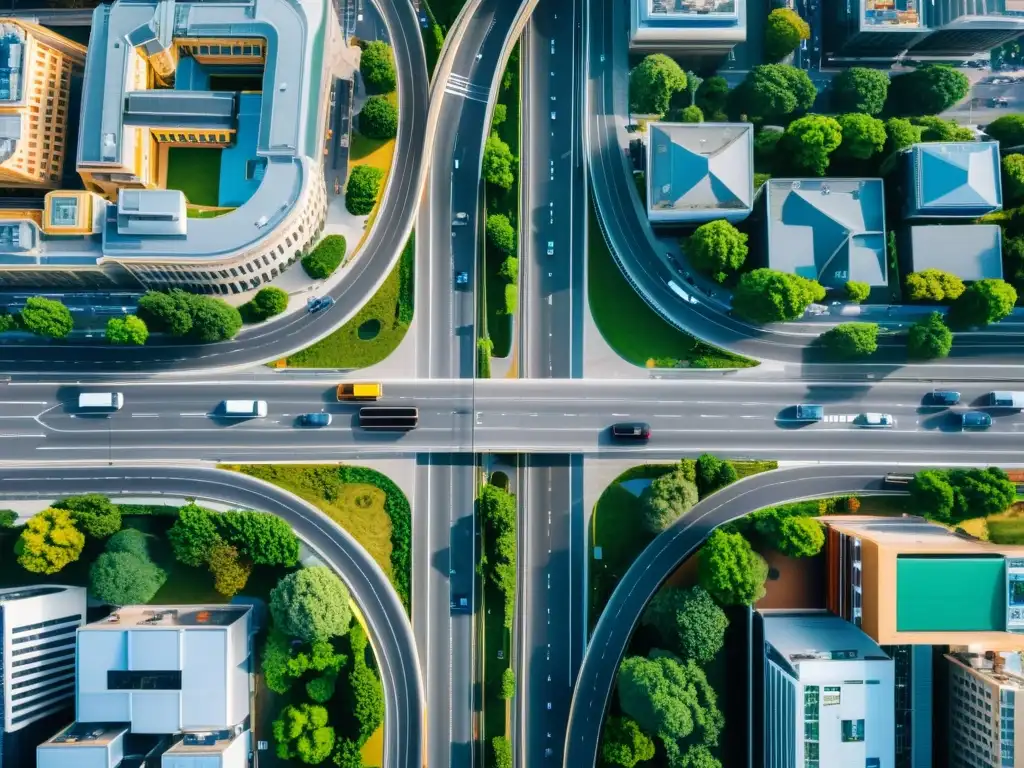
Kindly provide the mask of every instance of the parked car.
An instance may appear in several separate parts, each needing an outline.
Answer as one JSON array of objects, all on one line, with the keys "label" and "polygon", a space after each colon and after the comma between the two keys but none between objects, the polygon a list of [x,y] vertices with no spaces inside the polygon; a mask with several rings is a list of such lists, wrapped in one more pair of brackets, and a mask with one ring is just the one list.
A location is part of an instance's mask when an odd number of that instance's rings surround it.
[{"label": "parked car", "polygon": [[960,392],[954,391],[940,391],[936,390],[929,393],[929,403],[933,405],[950,406],[956,405],[960,402],[961,396]]},{"label": "parked car", "polygon": [[890,428],[894,426],[896,422],[894,417],[890,414],[878,413],[864,413],[859,416],[856,422],[859,426],[870,428]]},{"label": "parked car", "polygon": [[961,429],[988,429],[992,424],[992,418],[990,414],[980,411],[966,411],[957,414],[959,425]]},{"label": "parked car", "polygon": [[302,414],[299,418],[299,425],[306,427],[325,427],[330,425],[332,421],[332,415],[324,412],[318,412],[316,413],[310,413]]}]

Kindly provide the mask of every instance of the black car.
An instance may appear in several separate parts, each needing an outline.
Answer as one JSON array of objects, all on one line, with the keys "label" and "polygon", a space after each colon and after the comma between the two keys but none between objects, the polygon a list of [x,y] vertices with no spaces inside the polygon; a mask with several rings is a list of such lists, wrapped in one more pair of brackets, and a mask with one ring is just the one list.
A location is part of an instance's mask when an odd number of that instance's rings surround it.
[{"label": "black car", "polygon": [[311,413],[302,414],[299,418],[300,425],[307,427],[325,427],[330,425],[332,421],[331,414],[323,412]]},{"label": "black car", "polygon": [[951,406],[958,404],[961,398],[960,392],[952,391],[932,391],[929,395],[929,402],[934,405]]},{"label": "black car", "polygon": [[637,422],[635,423],[619,423],[612,425],[611,432],[613,439],[628,440],[646,441],[650,439],[651,433],[650,424]]},{"label": "black car", "polygon": [[981,411],[967,411],[957,414],[959,421],[959,425],[961,429],[986,429],[992,425],[992,419],[989,414]]}]

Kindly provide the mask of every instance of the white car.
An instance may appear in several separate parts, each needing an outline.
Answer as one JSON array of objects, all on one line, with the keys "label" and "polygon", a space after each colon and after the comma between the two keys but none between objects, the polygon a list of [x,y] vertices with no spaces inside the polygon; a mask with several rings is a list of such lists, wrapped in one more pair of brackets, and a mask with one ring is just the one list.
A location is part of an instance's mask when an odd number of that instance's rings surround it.
[{"label": "white car", "polygon": [[546,252],[549,257],[554,255],[554,241],[547,241],[547,248]]},{"label": "white car", "polygon": [[859,417],[858,422],[859,426],[871,428],[890,428],[894,426],[896,422],[894,417],[890,414],[876,413],[864,413]]},{"label": "white car", "polygon": [[553,110],[550,114],[551,121],[556,119],[556,112],[554,111]]}]

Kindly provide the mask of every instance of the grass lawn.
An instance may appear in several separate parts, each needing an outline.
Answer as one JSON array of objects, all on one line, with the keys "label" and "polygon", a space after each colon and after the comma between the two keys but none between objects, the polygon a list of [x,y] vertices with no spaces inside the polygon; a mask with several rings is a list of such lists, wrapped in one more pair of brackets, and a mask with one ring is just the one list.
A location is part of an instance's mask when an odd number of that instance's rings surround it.
[{"label": "grass lawn", "polygon": [[343,326],[323,339],[287,358],[286,365],[290,367],[317,368],[363,368],[381,362],[395,350],[405,336],[412,318],[414,283],[415,238],[413,233],[404,249],[398,264],[371,299]]},{"label": "grass lawn", "polygon": [[1017,545],[1024,544],[1024,509],[1021,509],[1022,504],[1018,503],[1002,514],[990,516],[985,522],[988,540],[996,544]]},{"label": "grass lawn", "polygon": [[232,207],[208,209],[200,208],[190,205],[187,208],[187,217],[192,218],[203,219],[216,218],[236,210]]},{"label": "grass lawn", "polygon": [[590,308],[595,324],[610,347],[626,361],[641,367],[694,367],[702,368],[753,367],[756,362],[709,345],[673,327],[654,312],[627,281],[612,257],[592,206],[589,219],[588,286]]},{"label": "grass lawn", "polygon": [[[353,130],[350,137],[349,154],[349,164],[350,168],[355,165],[370,165],[384,171],[386,175],[391,169],[396,139],[374,139],[364,136],[358,130]],[[386,93],[386,97],[397,109],[398,103],[397,92]]]},{"label": "grass lawn", "polygon": [[167,188],[179,190],[184,193],[189,203],[194,205],[217,206],[219,201],[219,186],[221,162],[221,150],[216,148],[172,147],[168,149],[167,164]]}]

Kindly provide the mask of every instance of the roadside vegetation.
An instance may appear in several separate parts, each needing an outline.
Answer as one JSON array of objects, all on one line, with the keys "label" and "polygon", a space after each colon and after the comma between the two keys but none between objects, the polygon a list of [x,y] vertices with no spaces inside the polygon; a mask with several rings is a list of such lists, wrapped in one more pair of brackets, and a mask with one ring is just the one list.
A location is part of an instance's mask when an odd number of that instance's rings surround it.
[{"label": "roadside vegetation", "polygon": [[[355,216],[369,216],[363,239],[372,227],[380,201],[393,165],[398,119],[397,75],[392,47],[383,41],[362,41],[359,73],[370,96],[363,104],[360,112],[355,119],[349,147],[349,172],[345,190],[346,211]],[[362,239],[352,250],[357,253],[362,244]]]}]

